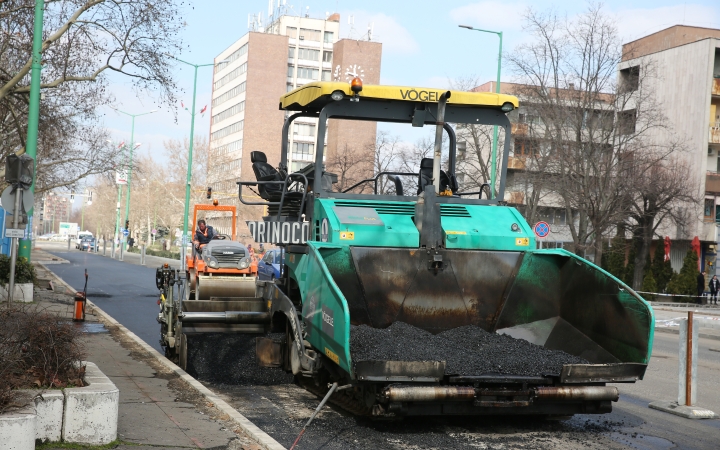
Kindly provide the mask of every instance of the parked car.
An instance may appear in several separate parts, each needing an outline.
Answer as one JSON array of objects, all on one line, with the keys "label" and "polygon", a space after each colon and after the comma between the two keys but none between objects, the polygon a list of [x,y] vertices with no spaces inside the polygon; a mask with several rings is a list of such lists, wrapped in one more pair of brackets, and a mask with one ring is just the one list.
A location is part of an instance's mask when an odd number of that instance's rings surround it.
[{"label": "parked car", "polygon": [[92,233],[87,231],[79,231],[77,237],[75,240],[75,243],[76,249],[81,249],[81,242],[83,238],[88,237],[93,237]]},{"label": "parked car", "polygon": [[51,240],[52,237],[55,236],[55,233],[48,233],[44,234],[39,236],[35,239],[47,241]]},{"label": "parked car", "polygon": [[281,266],[284,262],[284,253],[279,249],[274,249],[266,252],[264,256],[258,262],[258,277],[262,280],[272,280],[280,278],[281,270]]},{"label": "parked car", "polygon": [[97,243],[95,238],[91,236],[84,236],[81,241],[80,248],[80,250],[85,251],[95,251]]},{"label": "parked car", "polygon": [[66,242],[69,236],[60,234],[54,234],[50,239],[50,241],[61,241]]}]

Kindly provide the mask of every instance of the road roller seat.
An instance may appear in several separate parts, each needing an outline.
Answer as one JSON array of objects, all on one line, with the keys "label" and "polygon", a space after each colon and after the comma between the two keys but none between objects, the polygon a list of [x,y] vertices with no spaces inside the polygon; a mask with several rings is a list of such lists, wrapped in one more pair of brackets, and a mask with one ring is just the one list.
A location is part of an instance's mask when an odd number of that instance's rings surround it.
[{"label": "road roller seat", "polygon": [[[252,168],[257,181],[284,181],[285,179],[282,174],[267,162],[267,158],[264,152],[258,151],[251,151],[251,156]],[[259,184],[258,189],[259,193],[262,198],[267,201],[276,201],[280,198],[283,188],[281,184]]]}]

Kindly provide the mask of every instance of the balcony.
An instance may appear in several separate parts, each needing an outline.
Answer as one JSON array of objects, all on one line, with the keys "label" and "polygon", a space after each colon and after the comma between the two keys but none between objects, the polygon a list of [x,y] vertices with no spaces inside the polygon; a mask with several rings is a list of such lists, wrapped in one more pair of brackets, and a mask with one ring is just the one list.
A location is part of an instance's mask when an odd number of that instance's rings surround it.
[{"label": "balcony", "polygon": [[712,193],[720,193],[720,173],[711,171],[707,171],[706,175],[705,188],[705,192]]},{"label": "balcony", "polygon": [[526,123],[512,123],[511,126],[511,133],[514,135],[527,135],[528,133],[528,124]]},{"label": "balcony", "polygon": [[709,143],[712,144],[720,144],[720,122],[716,122],[714,125],[710,126],[709,135]]},{"label": "balcony", "polygon": [[505,193],[505,198],[504,200],[508,202],[510,204],[516,205],[520,205],[524,204],[524,192],[518,191],[511,191]]},{"label": "balcony", "polygon": [[508,158],[508,169],[523,170],[527,169],[526,168],[526,157],[510,156]]},{"label": "balcony", "polygon": [[712,95],[716,95],[720,96],[720,78],[713,78],[712,91]]}]

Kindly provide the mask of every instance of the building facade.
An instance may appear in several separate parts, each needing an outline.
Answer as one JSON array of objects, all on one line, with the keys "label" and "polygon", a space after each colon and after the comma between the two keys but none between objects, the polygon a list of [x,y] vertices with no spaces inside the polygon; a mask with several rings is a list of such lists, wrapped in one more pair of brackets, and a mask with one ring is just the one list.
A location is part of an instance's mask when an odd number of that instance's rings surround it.
[{"label": "building facade", "polygon": [[653,90],[661,112],[667,119],[673,137],[660,129],[653,138],[660,141],[679,137],[685,144],[687,151],[685,155],[695,177],[698,197],[703,199],[700,212],[696,205],[687,205],[687,215],[692,218],[688,226],[678,227],[668,223],[659,232],[668,236],[677,244],[672,247],[671,258],[675,271],[680,269],[685,252],[690,248],[690,242],[696,235],[702,243],[701,267],[715,274],[716,251],[719,239],[718,228],[720,221],[720,29],[714,29],[677,25],[623,45],[623,57],[618,69],[620,82],[639,76],[643,67],[651,67],[660,75],[651,78],[648,87]]},{"label": "building facade", "polygon": [[51,191],[44,194],[40,200],[42,216],[34,220],[39,220],[35,229],[36,234],[59,233],[59,222],[69,222],[71,217],[72,209],[72,202],[68,199],[66,195],[58,195]]},{"label": "building facade", "polygon": [[[361,77],[368,84],[379,84],[380,71],[381,43],[339,39],[339,14],[333,14],[324,19],[284,15],[271,19],[266,27],[257,26],[217,56],[215,63],[211,109],[210,139],[211,157],[215,162],[216,170],[211,170],[210,180],[217,197],[229,201],[237,198],[237,180],[254,181],[250,152],[264,151],[270,164],[275,166],[279,163],[282,139],[281,132],[286,113],[278,108],[279,98],[287,92],[314,81],[350,81],[350,74]],[[317,118],[298,118],[289,132],[288,165],[289,171],[298,171],[314,161],[317,138]],[[331,119],[326,139],[325,161],[332,156],[337,148],[349,142],[362,148],[375,141],[376,123],[363,123],[359,125],[349,122],[335,124]]]}]

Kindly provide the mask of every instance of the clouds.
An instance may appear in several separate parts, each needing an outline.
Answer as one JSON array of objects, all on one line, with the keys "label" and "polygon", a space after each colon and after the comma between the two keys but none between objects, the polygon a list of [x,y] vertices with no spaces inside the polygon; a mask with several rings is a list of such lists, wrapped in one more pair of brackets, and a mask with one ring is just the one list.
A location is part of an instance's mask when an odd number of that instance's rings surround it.
[{"label": "clouds", "polygon": [[712,28],[720,28],[720,8],[697,4],[691,4],[683,5],[679,5],[650,8],[620,9],[612,12],[618,17],[617,25],[624,42],[628,42],[645,36],[671,26],[680,24]]},{"label": "clouds", "polygon": [[[383,46],[383,54],[413,54],[419,52],[419,46],[417,42],[410,32],[394,18],[383,13],[372,13],[364,11],[350,11],[341,16],[345,18],[341,24],[341,36],[354,39],[367,39],[368,28],[372,23],[372,40],[381,42]],[[354,25],[349,25],[347,19],[352,15],[354,20]]]}]

